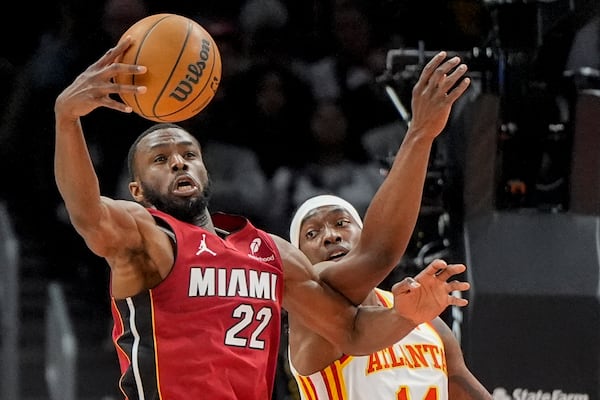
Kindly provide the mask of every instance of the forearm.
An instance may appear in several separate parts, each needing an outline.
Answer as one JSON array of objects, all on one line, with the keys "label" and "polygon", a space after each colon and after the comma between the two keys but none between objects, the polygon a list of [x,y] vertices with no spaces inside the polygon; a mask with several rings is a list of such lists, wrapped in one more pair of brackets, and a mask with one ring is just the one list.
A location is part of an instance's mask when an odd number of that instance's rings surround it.
[{"label": "forearm", "polygon": [[413,330],[418,325],[404,318],[392,309],[378,306],[360,306],[357,311],[354,326],[350,342],[343,344],[341,349],[345,354],[354,355],[367,355],[391,346],[400,340]]},{"label": "forearm", "polygon": [[377,256],[385,255],[385,259],[373,264],[370,273],[377,273],[376,267],[384,267],[384,271],[379,271],[379,278],[383,279],[390,271],[388,264],[396,265],[404,253],[412,235],[419,214],[433,139],[418,132],[409,130],[396,156],[387,176],[375,195],[365,215],[363,232],[361,239],[366,246],[377,246]]},{"label": "forearm", "polygon": [[[376,285],[387,276],[400,260],[409,242],[418,218],[429,160],[433,142],[446,126],[453,104],[466,90],[471,80],[467,78],[456,84],[466,71],[466,65],[459,65],[460,60],[457,56],[444,61],[447,52],[440,52],[425,65],[417,82],[413,88],[411,101],[412,119],[407,133],[386,178],[373,198],[364,218],[364,226],[358,247],[365,258],[359,264],[368,266],[368,273],[355,275],[353,279],[356,283],[351,298],[344,288],[344,293],[354,301],[367,293],[370,285]],[[322,277],[329,282],[338,282],[323,275]],[[348,285],[342,287],[352,287]]]},{"label": "forearm", "polygon": [[469,371],[467,374],[455,375],[449,375],[448,379],[449,393],[449,398],[453,400],[491,400],[492,398],[490,393]]},{"label": "forearm", "polygon": [[97,220],[96,210],[100,203],[100,192],[98,180],[93,165],[83,134],[80,119],[73,119],[61,118],[57,114],[56,123],[56,128],[54,168],[56,184],[72,219],[78,220],[83,219]]},{"label": "forearm", "polygon": [[426,137],[420,132],[409,131],[397,155],[388,175],[377,191],[365,215],[364,226],[357,249],[343,259],[357,268],[350,271],[347,266],[337,268],[333,267],[323,269],[320,273],[320,278],[341,292],[354,304],[360,304],[372,289],[378,285],[395,268],[405,252],[412,235],[419,213],[424,185],[433,139]]}]

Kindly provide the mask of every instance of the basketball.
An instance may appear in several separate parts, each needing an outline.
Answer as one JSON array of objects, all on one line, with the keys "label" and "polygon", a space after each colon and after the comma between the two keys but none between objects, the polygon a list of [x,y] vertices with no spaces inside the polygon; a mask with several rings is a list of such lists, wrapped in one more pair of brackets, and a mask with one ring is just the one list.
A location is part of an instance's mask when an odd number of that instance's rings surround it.
[{"label": "basketball", "polygon": [[128,48],[119,61],[125,63],[147,66],[147,72],[139,75],[119,74],[115,79],[115,83],[147,86],[147,92],[121,94],[121,99],[143,118],[158,122],[179,122],[193,117],[206,107],[214,97],[221,79],[221,58],[216,43],[208,32],[197,22],[181,15],[163,13],[145,17],[134,24],[122,35],[121,40],[128,36],[132,36],[132,45]]}]

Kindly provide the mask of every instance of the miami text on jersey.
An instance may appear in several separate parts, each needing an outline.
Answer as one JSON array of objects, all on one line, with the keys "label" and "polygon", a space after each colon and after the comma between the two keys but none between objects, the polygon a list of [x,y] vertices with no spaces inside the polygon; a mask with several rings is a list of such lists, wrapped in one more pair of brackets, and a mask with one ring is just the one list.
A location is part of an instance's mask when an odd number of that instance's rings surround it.
[{"label": "miami text on jersey", "polygon": [[242,268],[236,269],[230,269],[210,267],[194,267],[190,269],[190,281],[188,295],[191,297],[206,296],[233,297],[240,297],[266,299],[276,301],[276,291],[277,275],[266,271],[247,270]]}]

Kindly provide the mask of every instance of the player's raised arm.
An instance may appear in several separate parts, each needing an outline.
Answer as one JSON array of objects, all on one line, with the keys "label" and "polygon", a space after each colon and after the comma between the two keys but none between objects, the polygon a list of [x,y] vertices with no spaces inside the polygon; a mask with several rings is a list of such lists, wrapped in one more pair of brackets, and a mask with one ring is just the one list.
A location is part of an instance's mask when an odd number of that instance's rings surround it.
[{"label": "player's raised arm", "polygon": [[366,212],[362,234],[358,245],[342,260],[322,273],[322,278],[342,292],[357,304],[361,302],[370,290],[382,281],[400,261],[408,244],[418,217],[426,174],[433,142],[446,126],[453,104],[465,92],[470,82],[469,77],[456,84],[467,72],[467,67],[457,56],[446,60],[447,52],[440,52],[425,66],[412,92],[412,121],[386,178],[378,190]]},{"label": "player's raised arm", "polygon": [[[117,63],[118,58],[129,45],[129,41],[124,41],[111,49],[75,79],[57,98],[55,104],[55,150],[54,167],[56,184],[63,199],[71,221],[77,230],[86,240],[92,249],[104,256],[100,248],[102,236],[115,241],[116,237],[108,233],[102,234],[102,229],[110,229],[109,225],[101,223],[112,216],[108,212],[100,192],[98,179],[86,143],[80,119],[98,107],[106,107],[125,112],[131,112],[131,109],[122,103],[111,98],[109,95],[124,92],[143,92],[146,88],[127,85],[118,85],[112,82],[112,78],[119,73],[145,73],[145,67]],[[115,230],[112,234],[120,231]]]}]

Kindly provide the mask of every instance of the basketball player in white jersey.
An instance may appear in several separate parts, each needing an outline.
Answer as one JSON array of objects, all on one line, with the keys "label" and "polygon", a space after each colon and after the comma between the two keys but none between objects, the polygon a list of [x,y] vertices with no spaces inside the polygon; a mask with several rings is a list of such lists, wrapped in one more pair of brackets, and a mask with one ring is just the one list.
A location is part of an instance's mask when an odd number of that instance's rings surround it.
[{"label": "basketball player in white jersey", "polygon": [[[305,400],[375,400],[440,400],[473,399],[490,400],[491,395],[469,370],[465,364],[460,345],[445,322],[439,317],[428,323],[421,324],[401,340],[389,348],[363,356],[349,356],[343,353],[334,345],[289,315],[289,358],[290,370],[296,380],[301,398]],[[292,220],[290,228],[290,242],[301,250],[313,264],[328,260],[338,260],[345,256],[358,241],[362,230],[362,220],[354,207],[346,201],[336,196],[320,195],[307,200],[298,209]],[[375,288],[362,304],[389,307],[394,303],[391,293]],[[441,259],[433,263],[445,263]]]}]

